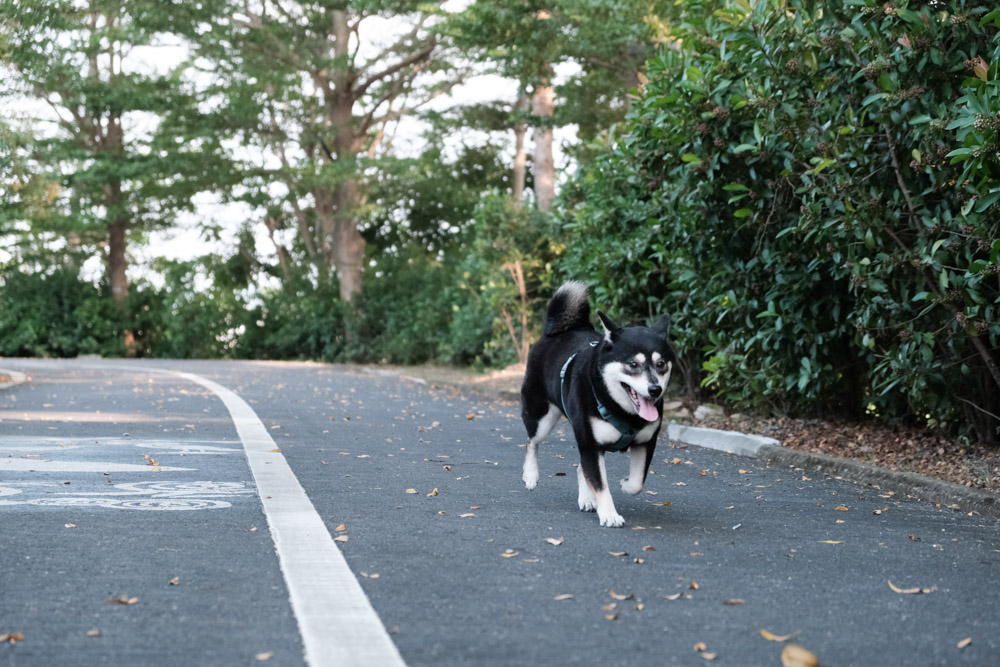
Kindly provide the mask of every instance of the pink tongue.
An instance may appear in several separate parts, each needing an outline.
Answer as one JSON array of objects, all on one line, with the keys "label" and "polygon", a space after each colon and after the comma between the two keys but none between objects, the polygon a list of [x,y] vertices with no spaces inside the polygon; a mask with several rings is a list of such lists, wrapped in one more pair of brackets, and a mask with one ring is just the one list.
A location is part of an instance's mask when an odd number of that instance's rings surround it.
[{"label": "pink tongue", "polygon": [[656,421],[659,417],[655,404],[653,401],[646,397],[639,395],[638,398],[639,402],[638,407],[639,416],[650,422]]}]

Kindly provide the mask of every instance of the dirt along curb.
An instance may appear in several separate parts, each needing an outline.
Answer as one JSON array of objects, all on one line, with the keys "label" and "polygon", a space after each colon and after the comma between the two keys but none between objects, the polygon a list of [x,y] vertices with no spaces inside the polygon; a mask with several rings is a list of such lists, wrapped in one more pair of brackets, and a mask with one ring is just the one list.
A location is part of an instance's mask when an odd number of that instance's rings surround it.
[{"label": "dirt along curb", "polygon": [[973,512],[1000,519],[1000,497],[983,490],[966,487],[912,473],[892,470],[853,460],[782,447],[778,440],[757,435],[670,423],[665,432],[670,441],[714,449],[764,460],[770,465],[787,466],[814,474],[822,474],[855,483],[877,486],[884,491],[891,491],[965,512]]},{"label": "dirt along curb", "polygon": [[27,377],[25,374],[17,371],[0,368],[0,390],[8,388],[17,385],[26,381]]}]

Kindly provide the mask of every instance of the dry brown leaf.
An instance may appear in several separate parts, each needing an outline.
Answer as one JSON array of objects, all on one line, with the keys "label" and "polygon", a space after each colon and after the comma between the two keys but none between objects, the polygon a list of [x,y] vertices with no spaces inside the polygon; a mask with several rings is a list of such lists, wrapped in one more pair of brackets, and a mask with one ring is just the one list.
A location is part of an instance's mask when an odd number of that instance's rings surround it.
[{"label": "dry brown leaf", "polygon": [[696,580],[692,580],[689,586],[690,591],[691,590],[698,590],[699,586]]},{"label": "dry brown leaf", "polygon": [[716,658],[718,654],[715,652],[701,652],[699,655],[703,658],[707,660],[712,660]]},{"label": "dry brown leaf", "polygon": [[467,420],[471,421],[475,420],[476,416],[474,413],[470,412],[466,415]]},{"label": "dry brown leaf", "polygon": [[817,542],[820,542],[818,543],[831,544],[841,544],[845,541],[841,540],[837,541],[838,540],[822,540]]},{"label": "dry brown leaf", "polygon": [[672,601],[678,599],[682,596],[682,592],[678,592],[678,593],[663,596],[664,598]]},{"label": "dry brown leaf", "polygon": [[88,637],[99,637],[101,636],[101,632],[100,630],[95,628],[90,630],[86,633]]},{"label": "dry brown leaf", "polygon": [[671,460],[672,464],[677,465],[682,463],[683,459],[679,457],[676,457]]},{"label": "dry brown leaf", "polygon": [[846,506],[841,505],[834,508],[837,511],[849,511],[849,507],[848,509]]},{"label": "dry brown leaf", "polygon": [[787,667],[819,667],[819,662],[815,655],[800,646],[793,644],[788,644],[781,653],[782,666]]},{"label": "dry brown leaf", "polygon": [[926,588],[916,587],[903,589],[895,585],[891,580],[887,580],[889,586],[894,592],[902,594],[913,594],[928,593],[932,592],[935,588]]},{"label": "dry brown leaf", "polygon": [[273,651],[266,651],[268,652],[257,653],[255,657],[257,661],[266,661],[270,659],[274,655]]},{"label": "dry brown leaf", "polygon": [[280,453],[281,451],[281,449],[279,448],[275,448],[269,451],[272,453]]},{"label": "dry brown leaf", "polygon": [[335,532],[342,532],[347,530],[347,528],[345,523],[341,523],[335,528]]},{"label": "dry brown leaf", "polygon": [[789,640],[800,634],[800,630],[787,635],[779,636],[772,633],[765,629],[760,630],[761,634],[766,640],[780,642],[784,642]]},{"label": "dry brown leaf", "polygon": [[613,556],[628,556],[627,552],[623,551],[618,552],[616,551],[610,551],[609,554]]},{"label": "dry brown leaf", "polygon": [[739,474],[747,474],[751,471],[749,471],[745,469],[740,469],[738,470]]},{"label": "dry brown leaf", "polygon": [[334,538],[334,541],[345,543],[349,541],[349,536],[345,534],[343,535],[338,535],[338,536]]},{"label": "dry brown leaf", "polygon": [[958,642],[957,647],[957,648],[962,649],[966,647],[971,644],[972,640],[971,636],[966,638]]},{"label": "dry brown leaf", "polygon": [[731,599],[723,600],[723,604],[729,606],[736,606],[745,603],[745,600],[741,598],[735,598]]},{"label": "dry brown leaf", "polygon": [[169,582],[170,585],[175,586],[180,584],[180,580],[179,577],[173,577]]},{"label": "dry brown leaf", "polygon": [[477,515],[474,513],[465,513],[460,515],[459,514],[459,518],[465,518],[474,517]]},{"label": "dry brown leaf", "polygon": [[134,604],[138,602],[138,597],[127,597],[123,596],[118,598],[113,598],[109,601],[111,602],[124,605],[130,605]]},{"label": "dry brown leaf", "polygon": [[519,554],[520,553],[511,549],[508,549],[503,553],[500,555],[505,558],[510,558],[515,556]]},{"label": "dry brown leaf", "polygon": [[418,493],[417,489],[411,488],[407,488],[405,492],[407,494],[413,495]]},{"label": "dry brown leaf", "polygon": [[635,558],[634,557],[633,562],[637,564],[642,564],[645,562],[643,558]]},{"label": "dry brown leaf", "polygon": [[601,609],[605,611],[609,611],[613,610],[617,607],[617,603],[613,602],[605,605],[602,605]]},{"label": "dry brown leaf", "polygon": [[71,523],[68,523],[64,524],[65,529],[66,528],[72,528],[76,527],[76,524]]},{"label": "dry brown leaf", "polygon": [[608,620],[616,620],[620,617],[618,613],[612,613],[610,614],[606,614],[605,617]]},{"label": "dry brown leaf", "polygon": [[428,497],[432,497],[437,496],[439,492],[438,488],[435,487],[431,493],[427,494]]},{"label": "dry brown leaf", "polygon": [[645,546],[643,546],[641,550],[644,551],[656,551],[656,547],[649,545]]},{"label": "dry brown leaf", "polygon": [[545,538],[545,541],[555,546],[560,545],[564,543],[564,536],[559,538]]},{"label": "dry brown leaf", "polygon": [[573,594],[559,594],[561,595],[556,595],[553,599],[557,601],[559,601],[571,599],[574,597]]},{"label": "dry brown leaf", "polygon": [[19,641],[24,640],[25,636],[22,632],[15,632],[11,633],[0,634],[0,643],[8,643],[13,644]]},{"label": "dry brown leaf", "polygon": [[631,593],[627,594],[617,594],[614,590],[610,590],[609,595],[613,598],[617,600],[625,600],[634,598],[634,594]]}]

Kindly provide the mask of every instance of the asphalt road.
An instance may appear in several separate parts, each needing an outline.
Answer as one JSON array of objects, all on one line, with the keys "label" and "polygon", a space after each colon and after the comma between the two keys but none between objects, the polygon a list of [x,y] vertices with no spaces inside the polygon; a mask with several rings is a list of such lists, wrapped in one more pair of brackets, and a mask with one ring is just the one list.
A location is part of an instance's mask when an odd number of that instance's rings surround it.
[{"label": "asphalt road", "polygon": [[[516,405],[491,404],[385,373],[318,364],[136,361],[49,361],[1,359],[0,367],[26,372],[30,381],[0,391],[0,640],[0,665],[303,665],[305,650],[325,632],[366,638],[362,612],[335,613],[356,601],[351,592],[318,595],[329,609],[304,604],[296,568],[318,577],[317,592],[343,559],[398,654],[407,665],[779,665],[785,643],[797,643],[814,653],[821,665],[1000,665],[1000,522],[833,479],[824,479],[703,448],[675,448],[661,440],[645,491],[634,498],[612,488],[625,528],[601,528],[595,515],[576,509],[575,449],[565,422],[540,449],[540,485],[529,493],[520,480],[524,435]],[[309,537],[334,544],[344,558],[302,557],[280,527],[303,512],[282,513],[283,491],[266,474],[286,467],[327,529]],[[247,402],[271,440],[249,437],[245,419],[235,427],[229,405],[205,384],[159,370],[186,372],[217,383]],[[611,455],[609,478],[626,476],[627,457]],[[768,641],[761,631],[794,638]],[[313,653],[314,666],[329,658]]]}]

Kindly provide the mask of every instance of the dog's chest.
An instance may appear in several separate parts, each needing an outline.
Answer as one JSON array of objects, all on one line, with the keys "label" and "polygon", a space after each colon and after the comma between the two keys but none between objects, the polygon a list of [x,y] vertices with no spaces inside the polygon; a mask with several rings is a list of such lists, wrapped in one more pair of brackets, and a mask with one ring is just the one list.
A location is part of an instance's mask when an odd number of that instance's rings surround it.
[{"label": "dog's chest", "polygon": [[[623,433],[607,421],[598,417],[590,417],[590,423],[591,431],[597,444],[604,446],[613,446],[618,444],[622,439]],[[636,432],[631,441],[640,444],[648,442],[653,436],[660,425],[659,421],[653,422]]]}]

